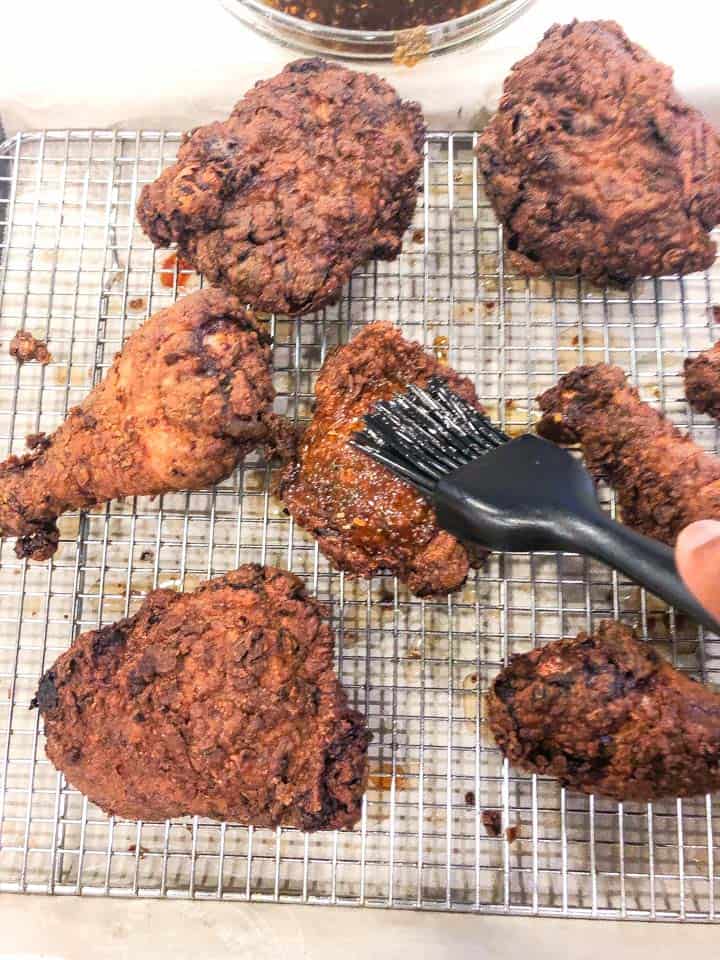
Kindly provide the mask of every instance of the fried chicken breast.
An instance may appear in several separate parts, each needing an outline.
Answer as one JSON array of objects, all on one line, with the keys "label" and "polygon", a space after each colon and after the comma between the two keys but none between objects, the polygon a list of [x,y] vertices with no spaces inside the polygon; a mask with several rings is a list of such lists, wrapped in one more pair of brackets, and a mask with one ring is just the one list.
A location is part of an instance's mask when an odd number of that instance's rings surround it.
[{"label": "fried chicken breast", "polygon": [[200,489],[226,477],[249,452],[271,437],[276,421],[270,412],[274,397],[271,379],[269,337],[244,309],[239,300],[216,289],[204,289],[155,314],[130,336],[105,377],[51,436],[29,436],[30,454],[11,457],[0,465],[0,535],[17,537],[16,554],[42,561],[54,553],[58,543],[57,517],[69,510],[86,508],[118,497]]},{"label": "fried chicken breast", "polygon": [[713,347],[695,357],[686,359],[684,366],[684,378],[687,399],[696,411],[709,414],[716,419],[720,420],[720,340]]},{"label": "fried chicken breast", "polygon": [[155,245],[177,244],[182,257],[212,281],[228,289],[256,309],[295,315],[313,311],[336,300],[354,268],[371,259],[395,259],[415,208],[425,128],[418,104],[403,102],[383,79],[316,59],[292,62],[277,77],[258,83],[236,105],[227,121],[202,126],[186,136],[175,163],[141,191],[137,212],[141,226]]},{"label": "fried chicken breast", "polygon": [[387,399],[413,382],[425,387],[430,377],[442,377],[456,393],[481,409],[472,383],[425,352],[419,344],[405,340],[398,329],[387,323],[373,323],[362,330],[350,343],[335,350],[326,360],[317,382],[315,414],[301,441],[297,460],[286,467],[279,484],[279,495],[294,520],[317,539],[322,551],[338,568],[365,577],[384,572],[396,574],[418,595],[442,595],[461,587],[471,566],[467,549],[453,537],[438,528],[434,509],[408,485],[349,444],[352,434],[362,427],[362,418],[378,400]]},{"label": "fried chicken breast", "polygon": [[306,594],[302,580],[285,571],[248,564],[185,595],[162,589],[149,593],[135,617],[81,635],[42,677],[34,704],[44,716],[47,756],[70,782],[107,813],[126,818],[157,820],[191,814],[263,827],[292,826],[304,830],[351,828],[359,818],[367,777],[367,733],[363,716],[350,709],[333,668],[334,637],[318,602]]},{"label": "fried chicken breast", "polygon": [[673,71],[630,42],[618,24],[608,21],[578,22],[550,28],[534,53],[516,64],[506,80],[499,110],[480,137],[477,152],[489,199],[506,229],[507,243],[517,267],[524,273],[579,274],[593,282],[625,285],[643,275],[684,274],[708,268],[715,260],[716,246],[707,234],[720,220],[720,139],[701,113],[684,102],[673,86]]},{"label": "fried chicken breast", "polygon": [[670,797],[690,797],[720,788],[720,694],[677,671],[647,644],[640,642],[629,627],[613,621],[603,621],[594,635],[581,634],[575,639],[552,642],[528,653],[516,656],[496,678],[488,698],[488,724],[502,753],[520,770],[558,778],[564,786],[577,791],[609,797],[615,800],[647,802]]},{"label": "fried chicken breast", "polygon": [[537,428],[540,435],[560,443],[580,443],[587,465],[596,478],[605,480],[615,489],[622,512],[623,522],[649,536],[673,545],[680,531],[691,522],[703,519],[720,519],[720,459],[701,449],[657,410],[642,401],[619,367],[604,364],[581,366],[561,378],[558,384],[539,397],[538,401],[544,415]]}]

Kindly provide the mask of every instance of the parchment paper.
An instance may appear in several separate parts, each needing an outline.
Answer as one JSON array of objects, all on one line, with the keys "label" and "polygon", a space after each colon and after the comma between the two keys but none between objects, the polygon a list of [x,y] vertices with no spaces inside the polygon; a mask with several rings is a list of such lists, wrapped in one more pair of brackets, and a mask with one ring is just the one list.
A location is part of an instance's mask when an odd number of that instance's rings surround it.
[{"label": "parchment paper", "polygon": [[[222,117],[251,84],[274,73],[299,54],[255,34],[237,21],[215,0],[126,0],[110,3],[93,0],[26,0],[2,6],[3,51],[0,60],[0,117],[7,133],[49,127],[185,128]],[[439,129],[473,129],[479,110],[495,107],[503,79],[512,63],[530,51],[550,24],[578,18],[613,18],[621,22],[631,38],[646,45],[654,55],[675,67],[678,88],[720,126],[720,73],[716,48],[720,15],[716,4],[703,0],[652,0],[539,0],[513,24],[487,41],[410,67],[377,67],[404,96],[421,101],[430,126]]]}]

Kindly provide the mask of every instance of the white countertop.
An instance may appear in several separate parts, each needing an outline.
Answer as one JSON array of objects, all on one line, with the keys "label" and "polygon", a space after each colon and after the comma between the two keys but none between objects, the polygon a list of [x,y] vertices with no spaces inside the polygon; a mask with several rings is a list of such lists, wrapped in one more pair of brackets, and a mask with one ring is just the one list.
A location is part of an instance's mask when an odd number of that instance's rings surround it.
[{"label": "white countertop", "polygon": [[[46,127],[108,127],[181,129],[222,117],[251,84],[278,71],[283,64],[301,55],[250,32],[214,0],[128,0],[111,4],[88,0],[24,0],[3,6],[3,51],[0,60],[0,113],[7,132]],[[717,66],[717,26],[720,22],[716,4],[703,0],[535,0],[535,4],[505,30],[481,44],[425,61],[412,68],[392,66],[378,68],[405,97],[421,100],[431,127],[469,129],[477,109],[495,106],[505,73],[514,61],[530,51],[550,24],[574,18],[607,17],[620,21],[632,39],[642,43],[657,57],[675,66],[678,88],[720,124],[720,77]]]},{"label": "white countertop", "polygon": [[717,954],[717,928],[707,925],[692,925],[563,920],[489,916],[447,915],[436,913],[240,903],[201,903],[37,897],[0,896],[0,960],[188,960],[397,960],[403,956],[418,960],[611,960],[628,957],[634,960],[674,960],[684,954],[701,960]]}]

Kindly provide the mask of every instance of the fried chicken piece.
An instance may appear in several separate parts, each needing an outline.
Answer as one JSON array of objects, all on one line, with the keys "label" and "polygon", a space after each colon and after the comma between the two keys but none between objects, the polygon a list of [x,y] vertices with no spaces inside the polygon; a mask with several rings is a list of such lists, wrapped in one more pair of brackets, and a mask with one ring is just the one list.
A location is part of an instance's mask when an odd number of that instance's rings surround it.
[{"label": "fried chicken piece", "polygon": [[45,720],[46,754],[67,780],[107,813],[131,819],[160,820],[189,814],[238,821],[261,827],[291,826],[306,830],[350,828],[358,821],[367,778],[367,733],[363,716],[350,709],[333,667],[334,638],[319,602],[306,594],[303,582],[290,572],[248,564],[185,595],[162,589],[149,594],[134,617],[80,636],[42,678],[35,701]]},{"label": "fried chicken piece", "polygon": [[701,449],[657,410],[640,400],[637,390],[630,386],[623,371],[615,366],[600,364],[595,366],[580,366],[561,378],[558,384],[539,397],[538,401],[544,415],[537,428],[540,435],[560,443],[580,443],[587,465],[596,478],[605,480],[616,489],[624,523],[646,535],[673,545],[680,531],[691,522],[703,519],[720,519],[720,459]]},{"label": "fried chicken piece", "polygon": [[208,278],[231,290],[256,309],[296,315],[313,311],[336,300],[354,268],[372,259],[394,260],[400,250],[402,237],[414,213],[425,129],[418,104],[399,101],[395,91],[381,78],[315,59],[292,62],[276,77],[256,84],[234,108],[228,120],[198,128],[186,137],[175,163],[141,192],[137,213],[140,224],[155,245],[177,244],[181,256]]},{"label": "fried chicken piece", "polygon": [[83,509],[118,497],[200,489],[228,476],[243,457],[270,436],[275,422],[270,410],[274,397],[270,369],[269,337],[243,308],[239,300],[216,289],[204,289],[155,314],[130,337],[105,377],[51,436],[37,435],[27,439],[33,451],[22,457],[13,456],[0,465],[0,535],[19,537],[15,553],[41,561],[53,555],[58,543],[57,517],[67,510]]},{"label": "fried chicken piece", "polygon": [[352,434],[362,427],[362,418],[380,399],[388,399],[412,382],[424,387],[430,377],[442,377],[456,393],[481,409],[472,383],[424,352],[419,344],[405,340],[398,329],[387,323],[374,323],[364,328],[349,344],[335,350],[326,360],[317,382],[315,414],[301,441],[298,459],[286,468],[280,480],[279,494],[292,517],[319,541],[320,549],[338,568],[366,578],[385,571],[397,575],[419,596],[447,594],[463,585],[471,565],[467,549],[453,537],[438,528],[434,509],[414,489],[349,444]]},{"label": "fried chicken piece", "polygon": [[513,658],[496,679],[488,698],[488,724],[502,753],[523,771],[556,777],[565,787],[622,801],[648,802],[664,798],[696,796],[720,788],[720,694],[674,669],[648,645],[638,640],[632,628],[613,621],[603,621],[594,635],[581,634],[572,641],[557,641]]},{"label": "fried chicken piece", "polygon": [[29,361],[36,361],[43,365],[49,364],[53,358],[47,347],[46,343],[38,339],[31,333],[25,330],[19,330],[14,336],[10,343],[9,354],[16,359],[18,364],[21,365]]},{"label": "fried chicken piece", "polygon": [[720,340],[711,349],[696,356],[685,360],[684,369],[684,375],[686,394],[688,400],[695,410],[701,413],[706,413],[720,420]]},{"label": "fried chicken piece", "polygon": [[720,220],[720,139],[701,113],[682,100],[673,86],[673,72],[629,40],[616,22],[576,22],[550,28],[534,53],[516,64],[505,83],[499,110],[480,137],[477,151],[488,194],[496,213],[506,227],[508,246],[521,273],[579,274],[594,282],[625,285],[644,275],[684,274],[708,268],[715,260],[716,246],[707,234]]}]

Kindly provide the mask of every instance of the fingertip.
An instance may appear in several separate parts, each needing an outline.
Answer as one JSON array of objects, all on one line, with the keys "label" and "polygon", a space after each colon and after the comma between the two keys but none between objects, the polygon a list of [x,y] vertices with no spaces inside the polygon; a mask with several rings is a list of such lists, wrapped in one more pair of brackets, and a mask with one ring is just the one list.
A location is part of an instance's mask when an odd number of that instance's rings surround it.
[{"label": "fingertip", "polygon": [[720,521],[710,520],[702,520],[689,525],[681,531],[678,537],[676,548],[679,553],[688,555],[707,546],[716,540],[720,549]]},{"label": "fingertip", "polygon": [[679,534],[676,549],[676,562],[679,573],[690,590],[715,617],[720,616],[720,592],[718,588],[720,581],[720,521],[705,520],[691,524]]}]

